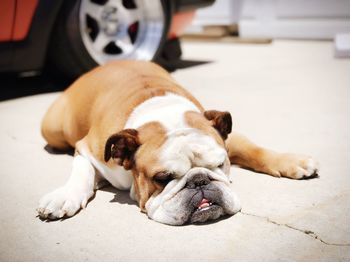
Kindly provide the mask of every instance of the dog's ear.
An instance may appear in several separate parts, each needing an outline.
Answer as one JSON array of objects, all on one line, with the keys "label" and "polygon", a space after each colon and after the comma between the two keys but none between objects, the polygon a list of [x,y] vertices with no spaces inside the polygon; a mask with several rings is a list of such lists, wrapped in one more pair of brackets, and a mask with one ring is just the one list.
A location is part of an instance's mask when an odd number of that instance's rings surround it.
[{"label": "dog's ear", "polygon": [[224,140],[226,140],[229,133],[230,134],[232,130],[232,121],[231,114],[228,112],[224,112],[213,110],[209,110],[204,112],[204,116],[210,121],[211,121],[212,125],[219,133]]},{"label": "dog's ear", "polygon": [[138,131],[134,129],[125,129],[109,137],[105,146],[104,159],[107,163],[110,158],[118,159],[118,164],[122,166],[127,170],[132,169],[134,162],[134,155],[140,144],[138,137]]}]

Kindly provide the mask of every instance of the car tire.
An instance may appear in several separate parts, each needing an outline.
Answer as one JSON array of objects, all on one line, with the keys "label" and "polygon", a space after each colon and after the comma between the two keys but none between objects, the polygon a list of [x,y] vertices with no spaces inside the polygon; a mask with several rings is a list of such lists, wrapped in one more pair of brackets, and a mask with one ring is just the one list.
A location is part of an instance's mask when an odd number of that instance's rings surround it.
[{"label": "car tire", "polygon": [[72,0],[64,2],[57,19],[53,30],[49,48],[49,60],[59,71],[64,73],[66,76],[74,78],[90,70],[98,65],[114,60],[124,60],[128,59],[137,60],[156,60],[160,54],[167,37],[171,20],[173,7],[171,5],[171,1],[163,0],[138,0],[136,6],[136,1],[132,0],[121,0],[117,1],[101,0]]},{"label": "car tire", "polygon": [[178,64],[181,63],[182,52],[180,39],[178,38],[167,39],[163,46],[161,52],[157,57],[155,61],[155,62],[159,64],[168,71],[171,72],[176,71],[174,70],[178,69]]}]

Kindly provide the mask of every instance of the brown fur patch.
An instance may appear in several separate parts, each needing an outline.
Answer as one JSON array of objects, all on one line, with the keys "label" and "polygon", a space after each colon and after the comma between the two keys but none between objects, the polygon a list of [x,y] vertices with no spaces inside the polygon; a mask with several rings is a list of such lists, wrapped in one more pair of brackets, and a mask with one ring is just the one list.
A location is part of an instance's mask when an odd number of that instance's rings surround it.
[{"label": "brown fur patch", "polygon": [[223,112],[215,110],[209,110],[204,112],[204,116],[210,121],[211,121],[213,127],[217,130],[224,140],[226,140],[229,134],[231,133],[232,129],[232,121],[231,114],[228,112]]},{"label": "brown fur patch", "polygon": [[222,147],[226,147],[222,137],[220,135],[212,125],[212,123],[204,117],[204,115],[200,113],[192,111],[189,111],[185,113],[185,120],[188,125],[192,127],[200,130],[204,133],[214,138],[218,144],[224,146]]},{"label": "brown fur patch", "polygon": [[145,204],[148,200],[158,189],[159,193],[163,188],[152,179],[159,172],[164,170],[159,161],[159,156],[161,152],[161,148],[166,140],[166,131],[160,123],[156,122],[151,122],[144,125],[138,129],[139,133],[139,138],[141,145],[137,151],[135,157],[136,162],[135,167],[133,170],[135,187],[136,191],[139,201],[140,208],[143,209]]},{"label": "brown fur patch", "polygon": [[137,172],[137,174],[134,174],[135,191],[136,191],[139,202],[139,206],[141,210],[141,211],[146,212],[146,210],[145,206],[148,200],[157,190],[157,189],[153,183],[150,183],[149,179],[146,174],[145,174],[141,172]]},{"label": "brown fur patch", "polygon": [[125,170],[129,170],[133,167],[134,161],[134,154],[140,145],[138,137],[138,131],[134,129],[125,129],[109,137],[106,143],[105,148],[104,159],[107,163],[111,157],[114,159],[118,158],[118,164],[124,166]]}]

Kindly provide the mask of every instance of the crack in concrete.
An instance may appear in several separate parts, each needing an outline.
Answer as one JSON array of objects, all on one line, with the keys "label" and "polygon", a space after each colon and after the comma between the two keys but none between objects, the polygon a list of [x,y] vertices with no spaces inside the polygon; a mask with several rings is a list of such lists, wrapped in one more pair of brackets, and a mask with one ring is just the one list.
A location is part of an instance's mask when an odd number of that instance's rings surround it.
[{"label": "crack in concrete", "polygon": [[326,245],[335,246],[341,246],[350,247],[350,244],[346,243],[331,243],[326,241],[321,238],[314,232],[310,230],[305,230],[294,227],[288,224],[279,223],[270,219],[269,217],[266,217],[253,214],[240,211],[241,214],[255,217],[266,220],[268,222],[274,224],[278,226],[281,226],[289,228],[293,230],[295,230],[307,235],[317,240]]}]

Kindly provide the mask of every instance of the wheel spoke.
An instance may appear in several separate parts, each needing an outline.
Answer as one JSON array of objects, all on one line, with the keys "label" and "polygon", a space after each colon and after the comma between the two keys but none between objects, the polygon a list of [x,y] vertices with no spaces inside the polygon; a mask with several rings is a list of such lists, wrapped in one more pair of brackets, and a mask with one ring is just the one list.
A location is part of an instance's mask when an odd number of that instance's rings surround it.
[{"label": "wheel spoke", "polygon": [[82,1],[81,6],[81,12],[87,14],[93,18],[97,21],[101,20],[100,19],[100,16],[102,12],[103,8],[103,6],[92,2],[89,0],[85,0],[87,1]]},{"label": "wheel spoke", "polygon": [[142,17],[141,16],[141,11],[138,9],[128,9],[124,7],[120,0],[114,2],[118,10],[119,16],[122,21],[129,26],[130,25],[134,23],[139,21]]},{"label": "wheel spoke", "polygon": [[141,16],[139,10],[135,9],[136,10],[126,10],[125,14],[125,18],[128,25],[130,25],[134,23],[139,21],[141,18]]},{"label": "wheel spoke", "polygon": [[118,38],[115,42],[118,47],[122,49],[123,53],[128,53],[132,51],[133,47],[133,45],[130,38],[128,34],[124,34],[124,36],[120,38]]},{"label": "wheel spoke", "polygon": [[93,43],[94,48],[99,51],[102,52],[103,52],[103,50],[107,45],[107,44],[111,42],[112,40],[108,37],[102,32],[100,32],[97,37]]}]

